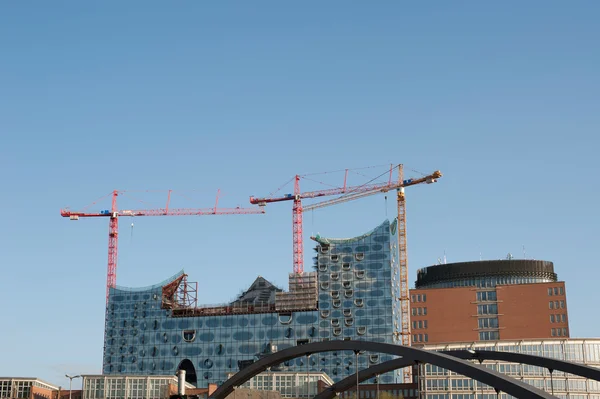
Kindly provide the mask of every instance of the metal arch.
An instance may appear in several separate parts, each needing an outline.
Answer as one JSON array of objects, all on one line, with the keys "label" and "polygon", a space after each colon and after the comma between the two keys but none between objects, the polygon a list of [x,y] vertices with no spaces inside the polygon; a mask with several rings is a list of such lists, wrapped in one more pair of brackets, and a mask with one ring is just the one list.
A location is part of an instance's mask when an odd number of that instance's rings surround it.
[{"label": "metal arch", "polygon": [[533,355],[509,352],[492,351],[462,350],[441,351],[441,352],[461,359],[495,360],[532,365],[546,368],[552,371],[557,370],[595,380],[600,382],[600,369],[584,365],[556,359]]},{"label": "metal arch", "polygon": [[[439,352],[462,359],[493,360],[497,360],[543,367],[552,370],[557,370],[565,372],[598,381],[600,381],[600,369],[578,364],[539,356],[508,352],[486,351],[453,350]],[[357,381],[362,382],[381,374],[403,368],[412,365],[415,361],[403,358],[399,358],[372,366],[359,372],[358,377],[354,374],[332,385],[314,397],[314,399],[333,399],[338,393],[343,392],[355,386]]]},{"label": "metal arch", "polygon": [[407,360],[427,363],[451,370],[457,373],[484,383],[520,399],[556,399],[546,392],[497,372],[461,359],[456,358],[446,354],[409,347],[383,343],[363,341],[339,341],[320,342],[297,346],[285,349],[263,358],[235,374],[216,390],[209,398],[214,399],[223,399],[232,392],[234,388],[241,385],[253,377],[270,367],[291,359],[315,353],[331,351],[369,351],[389,354],[402,357]]},{"label": "metal arch", "polygon": [[323,391],[316,395],[313,399],[333,399],[338,393],[346,391],[351,388],[356,386],[356,381],[362,382],[380,374],[410,366],[416,363],[416,361],[403,358],[399,358],[393,360],[384,362],[359,371],[357,379],[356,374],[351,375],[328,387]]}]

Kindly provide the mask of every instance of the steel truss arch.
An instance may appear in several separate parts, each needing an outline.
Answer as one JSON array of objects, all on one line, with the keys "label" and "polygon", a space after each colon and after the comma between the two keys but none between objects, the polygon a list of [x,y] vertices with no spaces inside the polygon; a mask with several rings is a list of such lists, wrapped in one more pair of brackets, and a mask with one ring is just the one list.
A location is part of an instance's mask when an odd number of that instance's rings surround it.
[{"label": "steel truss arch", "polygon": [[383,343],[363,341],[340,341],[320,342],[297,346],[282,350],[261,359],[240,371],[230,378],[211,395],[210,399],[225,399],[234,389],[270,367],[295,358],[316,353],[332,351],[368,351],[389,354],[402,357],[405,361],[427,363],[448,369],[462,375],[482,382],[508,394],[523,399],[550,399],[555,397],[546,392],[500,373],[472,363],[446,354],[409,347]]},{"label": "steel truss arch", "polygon": [[[515,363],[519,363],[547,368],[552,371],[556,370],[598,381],[600,381],[600,369],[561,360],[532,355],[508,352],[486,351],[453,350],[440,352],[460,359],[493,360],[505,361]],[[416,363],[415,361],[402,358],[399,358],[372,366],[366,369],[359,371],[358,377],[354,374],[343,379],[326,389],[314,397],[314,399],[332,399],[338,394],[356,386],[356,381],[363,382],[378,375],[406,367]]]}]

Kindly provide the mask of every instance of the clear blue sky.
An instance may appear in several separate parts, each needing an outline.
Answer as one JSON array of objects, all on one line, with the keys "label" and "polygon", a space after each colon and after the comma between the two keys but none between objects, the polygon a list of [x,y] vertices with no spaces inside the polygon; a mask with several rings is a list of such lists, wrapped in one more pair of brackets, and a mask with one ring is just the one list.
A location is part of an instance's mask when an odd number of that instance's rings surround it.
[{"label": "clear blue sky", "polygon": [[[211,206],[217,188],[224,190],[221,206],[246,205],[248,195],[266,195],[295,174],[400,162],[417,171],[443,170],[444,177],[437,185],[413,187],[408,193],[409,266],[412,283],[417,268],[433,264],[446,252],[449,261],[504,258],[509,251],[520,258],[525,244],[528,257],[554,261],[560,280],[566,280],[572,337],[597,337],[600,325],[596,317],[598,280],[598,132],[600,125],[600,52],[598,48],[600,5],[597,1],[403,2],[193,2],[128,1],[87,4],[59,1],[48,3],[3,2],[0,6],[0,177],[2,182],[0,240],[2,317],[0,375],[30,375],[68,386],[62,374],[101,372],[108,222],[104,219],[70,222],[58,216],[61,206],[83,207],[114,189],[196,189],[198,206]],[[156,283],[184,268],[200,285],[200,302],[218,303],[230,300],[259,274],[285,287],[291,266],[291,203],[269,205],[266,216],[136,219],[133,234],[127,220],[122,220],[118,284],[139,287]],[[393,202],[380,196],[305,215],[306,239],[314,232],[333,237],[359,235],[394,214]]]}]

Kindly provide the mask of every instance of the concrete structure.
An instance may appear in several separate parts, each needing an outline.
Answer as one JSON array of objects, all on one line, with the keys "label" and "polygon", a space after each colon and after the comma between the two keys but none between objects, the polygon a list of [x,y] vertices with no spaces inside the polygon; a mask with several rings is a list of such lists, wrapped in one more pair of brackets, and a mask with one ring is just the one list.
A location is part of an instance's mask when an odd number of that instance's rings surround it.
[{"label": "concrete structure", "polygon": [[410,291],[411,301],[411,325],[413,346],[437,343],[504,340],[509,339],[537,339],[559,337],[569,337],[568,318],[565,283],[558,281],[551,262],[543,261],[510,259],[506,260],[469,262],[437,265],[418,270],[417,275],[416,288]]},{"label": "concrete structure", "polygon": [[[502,351],[535,355],[584,364],[600,369],[600,339],[546,339],[544,340],[519,340],[513,341],[457,343],[434,345],[424,345],[424,349],[439,351],[458,350],[462,349],[480,351]],[[553,394],[560,398],[583,399],[600,399],[600,382],[555,370],[551,373],[549,369],[523,364],[486,360],[482,363],[487,368],[507,375]],[[421,399],[496,399],[496,392],[491,387],[445,369],[428,364],[419,366],[419,384],[421,391]],[[509,399],[508,395],[501,393],[498,399]]]},{"label": "concrete structure", "polygon": [[[216,306],[197,306],[197,284],[187,282],[187,276],[182,272],[159,284],[144,288],[117,287],[110,290],[107,307],[103,365],[103,373],[107,375],[174,375],[178,369],[185,369],[187,381],[199,387],[207,387],[210,382],[220,384],[226,380],[228,374],[237,372],[270,353],[299,345],[326,340],[359,339],[384,343],[399,343],[401,325],[399,294],[400,290],[396,222],[386,221],[373,230],[355,238],[343,239],[316,238],[315,271],[298,276],[290,275],[290,291],[286,292],[260,277],[232,303]],[[336,381],[354,373],[356,359],[351,351],[339,351],[286,361],[271,371],[307,372],[324,372]],[[374,353],[359,357],[359,368],[393,359],[391,355]],[[400,371],[380,376],[380,383],[388,384],[400,381]],[[223,281],[214,283],[227,286]]]}]

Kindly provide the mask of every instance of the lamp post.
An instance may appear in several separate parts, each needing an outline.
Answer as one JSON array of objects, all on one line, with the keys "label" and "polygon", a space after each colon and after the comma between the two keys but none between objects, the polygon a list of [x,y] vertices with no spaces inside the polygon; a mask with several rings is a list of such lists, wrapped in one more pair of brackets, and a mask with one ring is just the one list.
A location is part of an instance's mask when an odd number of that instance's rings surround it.
[{"label": "lamp post", "polygon": [[69,376],[71,375],[65,374],[66,377],[69,378],[70,382],[69,387],[69,399],[71,399],[72,393],[72,380],[76,378],[81,378],[81,375]]}]

